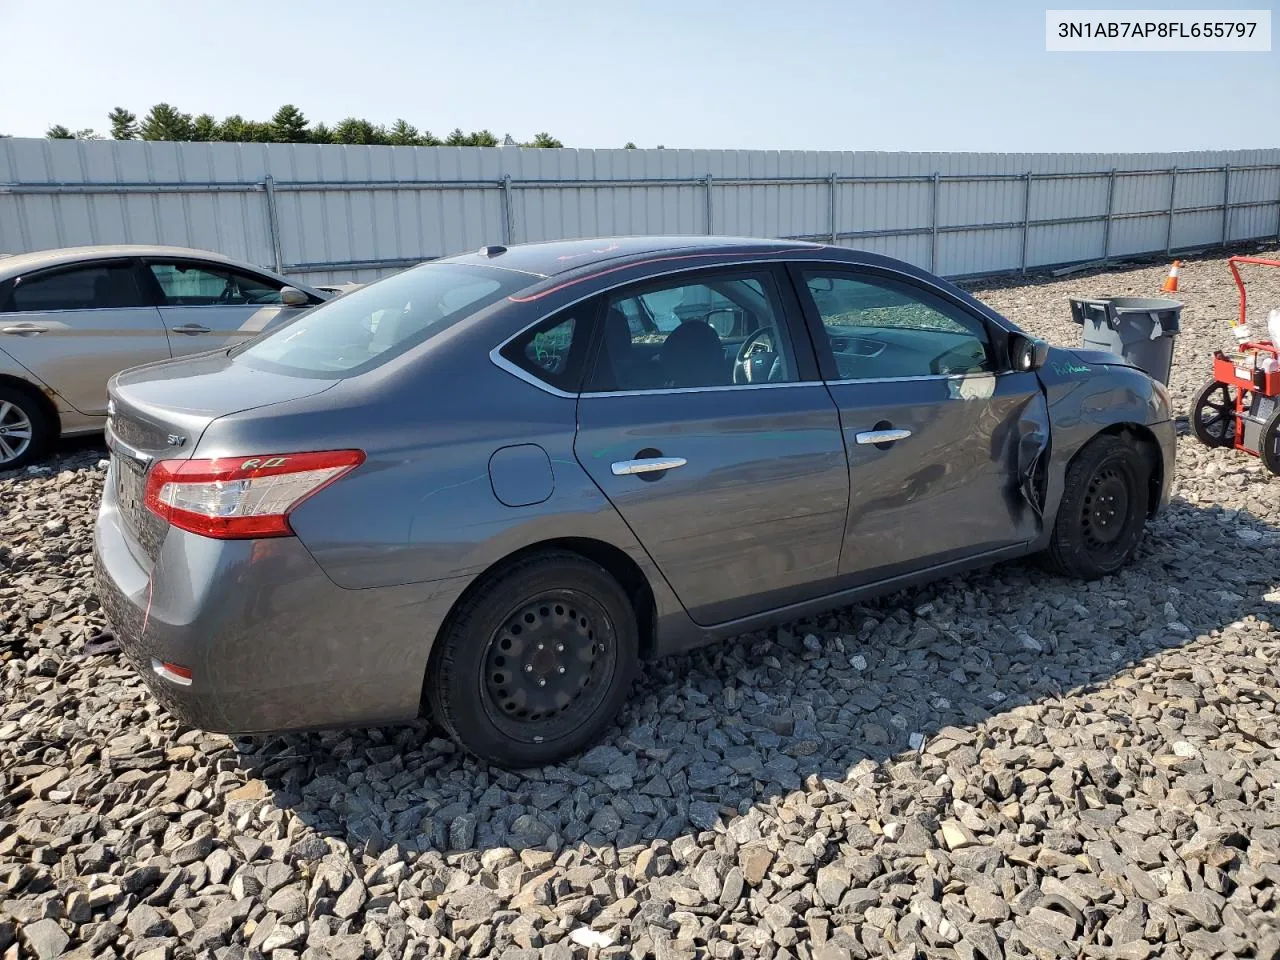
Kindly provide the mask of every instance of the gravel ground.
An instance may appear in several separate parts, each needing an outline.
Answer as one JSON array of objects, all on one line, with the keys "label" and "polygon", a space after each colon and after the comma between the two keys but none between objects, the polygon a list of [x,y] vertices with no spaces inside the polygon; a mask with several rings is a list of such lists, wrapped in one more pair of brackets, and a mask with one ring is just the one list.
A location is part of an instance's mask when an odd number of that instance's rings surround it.
[{"label": "gravel ground", "polygon": [[[618,725],[577,761],[520,776],[481,768],[427,730],[408,728],[238,740],[178,728],[114,658],[81,654],[81,641],[103,626],[91,588],[90,526],[103,475],[96,446],[64,452],[43,469],[0,478],[0,956],[145,958],[446,957],[963,957],[1280,957],[1279,643],[1272,622],[1280,595],[1280,490],[1250,457],[1181,444],[1175,503],[1152,527],[1138,562],[1118,576],[1083,587],[1019,562],[649,666]],[[1164,265],[1025,284],[989,284],[977,293],[1027,327],[1063,343],[1079,342],[1065,303],[1071,293],[1157,295]],[[1225,341],[1235,296],[1223,260],[1187,262],[1180,296],[1187,304],[1172,391],[1182,409],[1208,373],[1211,346]],[[1280,275],[1267,296],[1280,306]]]}]

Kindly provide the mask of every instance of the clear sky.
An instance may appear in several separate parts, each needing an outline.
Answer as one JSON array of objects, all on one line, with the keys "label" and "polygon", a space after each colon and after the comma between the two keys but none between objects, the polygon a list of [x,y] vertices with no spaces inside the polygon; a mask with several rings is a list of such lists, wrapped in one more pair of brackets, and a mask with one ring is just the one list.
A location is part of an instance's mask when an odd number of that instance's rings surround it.
[{"label": "clear sky", "polygon": [[[141,116],[157,101],[168,101],[185,112],[267,119],[281,103],[295,103],[311,121],[336,122],[349,114],[388,124],[400,117],[439,136],[458,126],[527,138],[545,129],[572,147],[619,147],[629,140],[641,146],[839,150],[1144,151],[1277,146],[1280,142],[1280,53],[1046,53],[1043,11],[1070,3],[819,0],[472,0],[449,3],[415,0],[0,0],[0,133],[38,137],[51,124],[107,130],[107,110],[121,104]],[[1263,7],[1275,0],[1195,1],[1159,4],[1171,8]]]}]

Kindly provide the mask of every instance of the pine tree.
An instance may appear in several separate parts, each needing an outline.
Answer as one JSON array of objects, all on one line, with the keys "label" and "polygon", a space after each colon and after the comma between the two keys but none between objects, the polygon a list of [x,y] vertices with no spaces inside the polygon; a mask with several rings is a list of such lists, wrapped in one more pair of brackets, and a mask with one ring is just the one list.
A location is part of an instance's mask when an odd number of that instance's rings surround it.
[{"label": "pine tree", "polygon": [[180,112],[170,104],[162,102],[154,106],[143,121],[140,130],[142,139],[156,141],[188,141],[192,139],[193,127],[191,116]]},{"label": "pine tree", "polygon": [[108,117],[111,127],[111,136],[118,140],[128,140],[137,139],[139,134],[135,114],[122,107],[118,106],[111,110]]},{"label": "pine tree", "polygon": [[46,132],[45,137],[52,139],[74,139],[73,133],[64,125],[57,124],[50,127]]},{"label": "pine tree", "polygon": [[292,104],[286,104],[277,110],[270,122],[272,138],[275,142],[290,143],[306,142],[309,138],[307,127],[308,122],[300,110]]},{"label": "pine tree", "polygon": [[218,123],[212,115],[205,113],[197,116],[193,122],[191,139],[195,141],[211,141],[218,140],[220,131]]}]

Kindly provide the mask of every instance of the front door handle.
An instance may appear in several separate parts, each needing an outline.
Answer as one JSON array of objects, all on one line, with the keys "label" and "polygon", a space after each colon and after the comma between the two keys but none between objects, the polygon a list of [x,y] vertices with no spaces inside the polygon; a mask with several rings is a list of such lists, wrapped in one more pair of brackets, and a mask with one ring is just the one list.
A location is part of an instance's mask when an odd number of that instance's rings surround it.
[{"label": "front door handle", "polygon": [[891,443],[911,437],[911,430],[901,428],[891,428],[860,432],[855,435],[856,443],[862,445],[874,445]]},{"label": "front door handle", "polygon": [[687,460],[679,457],[657,457],[651,458],[636,459],[614,462],[611,467],[614,476],[625,476],[670,470],[687,464]]},{"label": "front door handle", "polygon": [[209,333],[211,328],[195,323],[190,323],[182,326],[171,328],[171,332],[189,335],[195,335]]},{"label": "front door handle", "polygon": [[23,325],[6,326],[0,329],[0,333],[23,336],[32,336],[47,332],[47,327],[35,324],[21,324]]}]

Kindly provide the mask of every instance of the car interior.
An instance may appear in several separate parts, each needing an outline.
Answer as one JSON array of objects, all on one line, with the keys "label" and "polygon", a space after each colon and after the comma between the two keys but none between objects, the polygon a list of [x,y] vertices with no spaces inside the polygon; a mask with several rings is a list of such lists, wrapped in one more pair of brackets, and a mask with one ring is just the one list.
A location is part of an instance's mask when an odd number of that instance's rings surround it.
[{"label": "car interior", "polygon": [[805,280],[824,324],[840,379],[880,379],[937,375],[956,375],[994,371],[988,335],[977,318],[960,319],[951,311],[945,313],[920,299],[897,289],[850,278],[810,275]]},{"label": "car interior", "polygon": [[774,306],[757,280],[732,278],[646,292],[611,300],[605,313],[601,348],[589,389],[595,392],[742,385],[763,382],[784,382],[795,378],[785,343],[780,338]]}]

